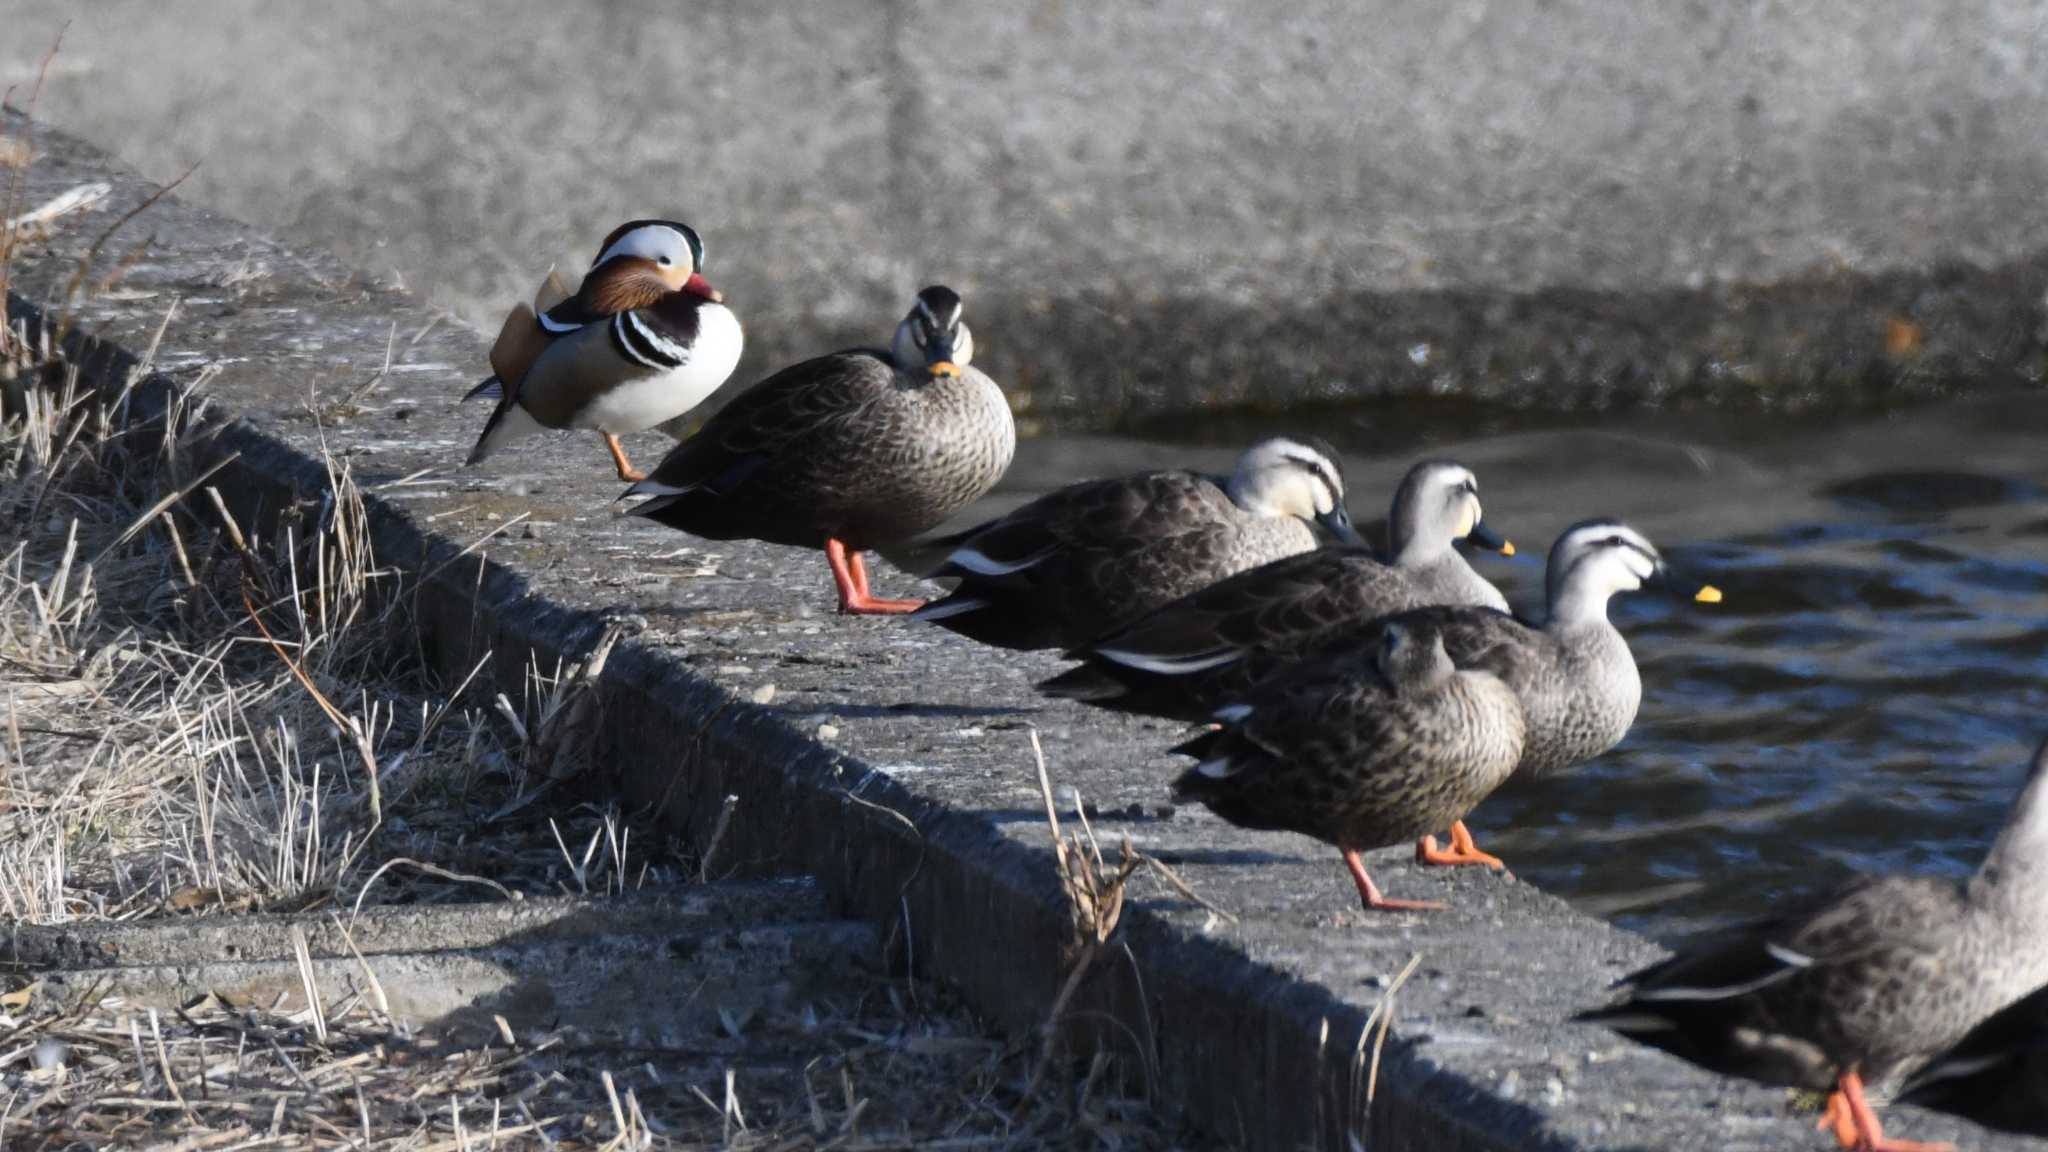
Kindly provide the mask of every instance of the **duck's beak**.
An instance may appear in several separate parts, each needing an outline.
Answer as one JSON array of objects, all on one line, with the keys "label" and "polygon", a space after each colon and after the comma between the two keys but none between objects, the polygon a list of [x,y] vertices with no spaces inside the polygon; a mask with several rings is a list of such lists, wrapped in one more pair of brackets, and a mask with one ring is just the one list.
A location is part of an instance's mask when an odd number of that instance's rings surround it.
[{"label": "duck's beak", "polygon": [[1360,547],[1367,546],[1367,542],[1354,528],[1345,505],[1339,502],[1329,511],[1320,515],[1315,519],[1340,543],[1349,546]]},{"label": "duck's beak", "polygon": [[1684,595],[1693,602],[1709,604],[1722,603],[1723,593],[1714,585],[1694,582],[1674,575],[1666,565],[1659,561],[1651,581],[1656,585]]},{"label": "duck's beak", "polygon": [[723,303],[723,294],[712,287],[700,273],[692,273],[683,285],[683,291],[700,296],[713,302]]},{"label": "duck's beak", "polygon": [[1516,546],[1480,521],[1473,525],[1466,538],[1474,545],[1510,557],[1516,554]]},{"label": "duck's beak", "polygon": [[961,375],[961,370],[954,360],[954,346],[950,335],[935,335],[932,340],[927,354],[928,370],[932,377],[955,378]]}]

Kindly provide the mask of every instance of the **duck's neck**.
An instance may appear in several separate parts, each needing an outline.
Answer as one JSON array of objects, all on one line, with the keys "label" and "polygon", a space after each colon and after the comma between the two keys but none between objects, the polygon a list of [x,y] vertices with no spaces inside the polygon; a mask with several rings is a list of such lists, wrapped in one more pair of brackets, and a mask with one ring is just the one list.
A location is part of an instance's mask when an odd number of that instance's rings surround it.
[{"label": "duck's neck", "polygon": [[1246,514],[1255,518],[1271,518],[1281,514],[1264,495],[1257,486],[1244,476],[1233,474],[1223,485],[1225,493],[1229,500]]},{"label": "duck's neck", "polygon": [[1599,628],[1611,628],[1607,613],[1611,592],[1607,589],[1589,586],[1579,581],[1568,581],[1560,588],[1553,590],[1548,598],[1546,626],[1554,631],[1588,627]]},{"label": "duck's neck", "polygon": [[1460,564],[1464,561],[1458,554],[1448,538],[1429,533],[1405,531],[1395,526],[1390,543],[1390,555],[1394,566],[1416,571],[1449,560]]},{"label": "duck's neck", "polygon": [[[2048,936],[2048,773],[2037,763],[2013,807],[2005,825],[1986,856],[1977,877],[1976,885],[1998,911],[2037,931]],[[2043,947],[2043,963],[2048,966],[2048,947]]]}]

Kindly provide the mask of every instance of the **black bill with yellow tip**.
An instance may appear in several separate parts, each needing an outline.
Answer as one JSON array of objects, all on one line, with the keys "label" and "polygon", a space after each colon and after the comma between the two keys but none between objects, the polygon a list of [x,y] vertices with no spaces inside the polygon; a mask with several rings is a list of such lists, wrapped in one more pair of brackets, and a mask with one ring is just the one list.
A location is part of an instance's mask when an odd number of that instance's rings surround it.
[{"label": "black bill with yellow tip", "polygon": [[1515,546],[1508,540],[1481,522],[1473,525],[1466,538],[1475,546],[1499,553],[1504,556],[1514,556],[1516,552]]},{"label": "black bill with yellow tip", "polygon": [[1723,593],[1714,585],[1694,582],[1675,575],[1660,560],[1652,582],[1662,588],[1686,595],[1688,599],[1698,603],[1717,604],[1723,601]]}]

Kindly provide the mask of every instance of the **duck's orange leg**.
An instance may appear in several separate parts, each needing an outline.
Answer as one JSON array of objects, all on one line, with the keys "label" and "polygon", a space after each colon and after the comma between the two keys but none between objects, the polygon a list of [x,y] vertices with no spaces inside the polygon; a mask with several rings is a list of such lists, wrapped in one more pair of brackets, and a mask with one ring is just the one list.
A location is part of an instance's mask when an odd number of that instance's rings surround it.
[{"label": "duck's orange leg", "polygon": [[1494,870],[1502,870],[1505,866],[1501,859],[1478,849],[1469,831],[1463,821],[1455,821],[1450,830],[1450,843],[1448,849],[1439,849],[1434,836],[1424,836],[1416,844],[1416,860],[1418,864],[1437,866],[1451,866],[1475,864],[1482,865]]},{"label": "duck's orange leg", "polygon": [[[1863,1084],[1859,1073],[1853,1068],[1839,1076],[1837,1093],[1850,1120],[1850,1140],[1843,1142],[1843,1146],[1857,1152],[1955,1152],[1954,1146],[1949,1144],[1907,1141],[1886,1138],[1874,1111],[1865,1097]],[[1842,1134],[1838,1124],[1837,1129],[1838,1140]]]},{"label": "duck's orange leg", "polygon": [[616,435],[608,432],[601,433],[612,457],[619,479],[625,482],[634,483],[646,479],[646,474],[632,467],[629,461],[622,444]]},{"label": "duck's orange leg", "polygon": [[1351,873],[1365,909],[1369,911],[1390,910],[1423,911],[1439,910],[1444,907],[1440,902],[1396,899],[1384,897],[1366,872],[1359,854],[1356,850],[1344,849],[1343,856],[1346,864]]},{"label": "duck's orange leg", "polygon": [[867,575],[861,554],[847,548],[843,541],[827,538],[826,553],[838,593],[840,613],[852,615],[883,615],[906,614],[924,605],[922,601],[898,599],[876,599],[869,594]]},{"label": "duck's orange leg", "polygon": [[1853,1148],[1857,1141],[1857,1132],[1853,1115],[1844,1094],[1838,1090],[1828,1096],[1824,1112],[1814,1127],[1818,1130],[1831,1130],[1843,1148]]}]

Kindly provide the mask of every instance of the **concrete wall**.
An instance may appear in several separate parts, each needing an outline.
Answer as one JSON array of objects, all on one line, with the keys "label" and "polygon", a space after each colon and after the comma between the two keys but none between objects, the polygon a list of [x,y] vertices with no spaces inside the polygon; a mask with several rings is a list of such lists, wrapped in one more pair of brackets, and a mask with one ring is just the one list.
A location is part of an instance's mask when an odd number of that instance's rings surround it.
[{"label": "concrete wall", "polygon": [[715,278],[743,308],[754,346],[746,371],[883,331],[919,282],[940,277],[965,290],[990,363],[1032,409],[1095,426],[1206,401],[1263,406],[1401,392],[1461,391],[1532,407],[1582,406],[1678,395],[1802,402],[1825,396],[1937,392],[1962,380],[2033,383],[2042,368],[2043,192],[2048,189],[2048,7],[2013,0],[1643,4],[1628,0],[1142,4],[897,0],[860,2],[350,3],[0,1],[0,76],[21,83],[60,18],[73,20],[42,112],[166,177],[199,160],[195,197],[391,272],[479,324],[555,259],[577,267],[610,224],[638,212],[680,213],[708,234]]}]

